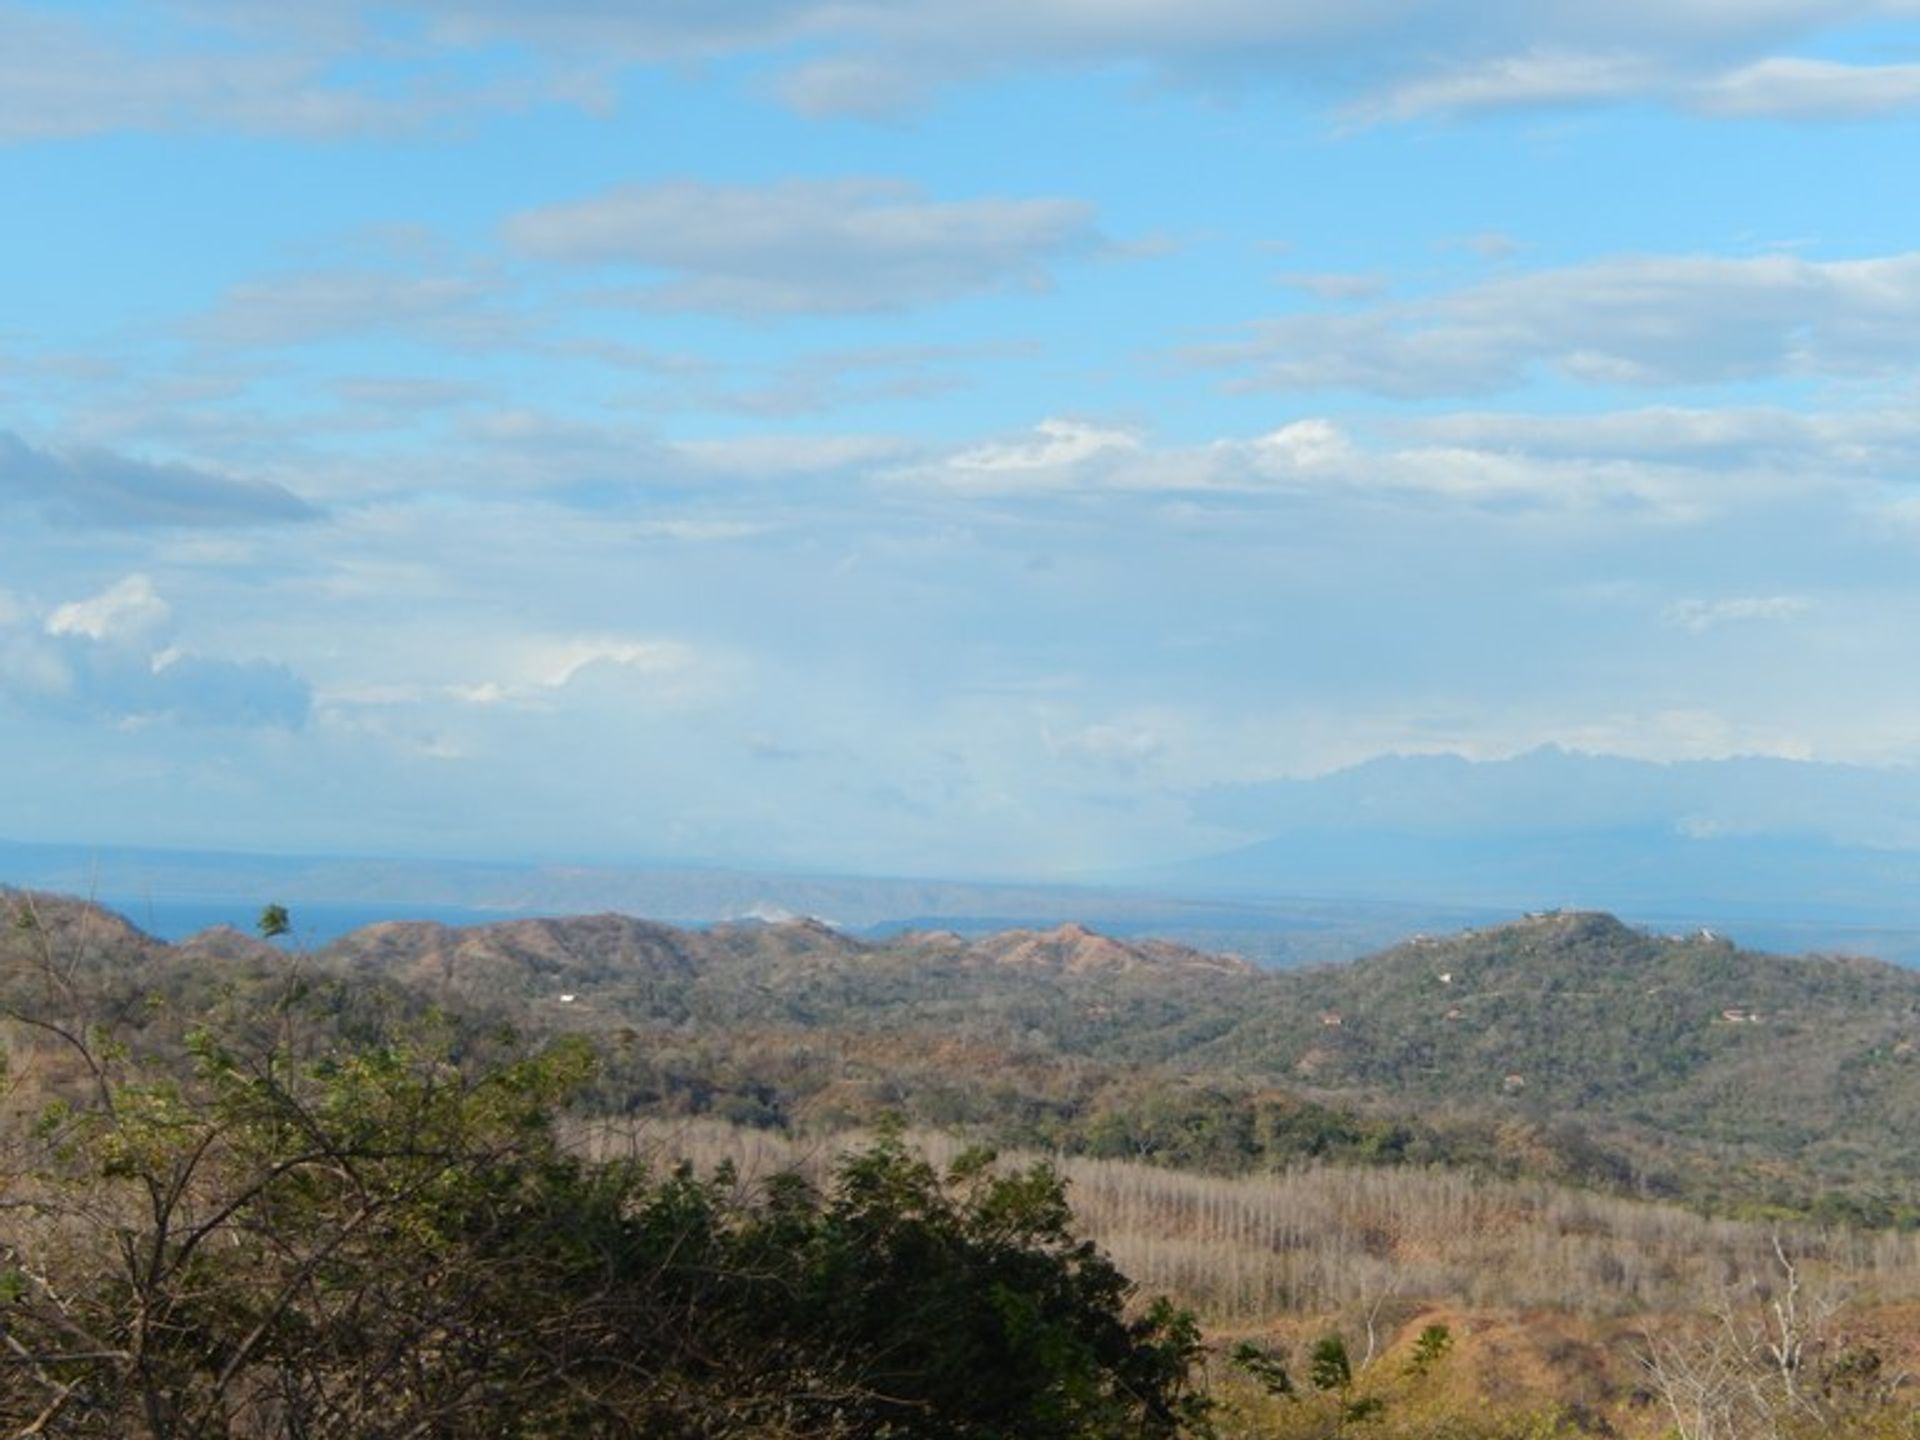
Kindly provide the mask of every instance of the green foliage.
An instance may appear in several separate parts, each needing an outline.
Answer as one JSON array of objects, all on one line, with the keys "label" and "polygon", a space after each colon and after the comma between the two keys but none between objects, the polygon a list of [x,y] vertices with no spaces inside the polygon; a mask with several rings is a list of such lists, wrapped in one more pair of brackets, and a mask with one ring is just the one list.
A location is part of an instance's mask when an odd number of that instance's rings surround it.
[{"label": "green foliage", "polygon": [[1308,1359],[1308,1377],[1314,1388],[1323,1391],[1345,1391],[1351,1388],[1353,1380],[1352,1366],[1344,1340],[1339,1335],[1330,1333],[1320,1338],[1310,1349]]},{"label": "green foliage", "polygon": [[[336,986],[337,1019],[364,1028],[375,1007],[416,1013],[429,1001],[477,1022],[496,1018],[539,1033],[576,1030],[605,1036],[607,1061],[585,1102],[608,1113],[706,1114],[764,1128],[814,1131],[868,1123],[883,1112],[998,1144],[1233,1173],[1325,1160],[1387,1166],[1445,1164],[1690,1201],[1702,1207],[1872,1225],[1914,1225],[1906,1180],[1920,1164],[1920,1131],[1906,1122],[1920,1101],[1920,978],[1869,962],[1753,956],[1715,939],[1653,937],[1600,915],[1565,914],[1403,946],[1351,965],[1297,973],[1250,973],[1165,946],[1078,967],[1044,958],[1060,938],[906,936],[874,945],[810,924],[726,927],[696,934],[615,916],[511,922],[464,931],[400,924],[351,936],[305,962],[316,986]],[[35,929],[0,934],[0,954],[63,950],[123,1034],[167,1040],[231,984],[235,1014],[257,1013],[264,958],[200,941],[171,951],[89,907],[47,896],[14,896],[15,908]],[[0,963],[0,1010],[8,1006],[8,976]]]},{"label": "green foliage", "polygon": [[290,1014],[267,1049],[253,1045],[248,1027],[201,1026],[186,1038],[184,1063],[110,1066],[96,1102],[49,1111],[30,1164],[10,1183],[10,1211],[26,1220],[0,1243],[7,1340],[38,1359],[0,1391],[0,1425],[58,1436],[567,1436],[887,1436],[941,1440],[1177,1435],[1203,1413],[1187,1382],[1201,1343],[1191,1318],[1161,1303],[1132,1311],[1130,1284],[1101,1252],[1074,1235],[1061,1179],[1045,1166],[1002,1173],[987,1154],[971,1154],[942,1176],[894,1136],[848,1157],[820,1190],[789,1174],[745,1187],[736,1175],[587,1160],[559,1143],[559,1110],[593,1075],[592,1047],[574,1036],[507,1058],[462,1061],[446,1028],[409,1026],[357,1048],[303,1042]]},{"label": "green foliage", "polygon": [[1285,1366],[1283,1353],[1248,1342],[1239,1342],[1229,1353],[1230,1363],[1256,1380],[1270,1396],[1290,1397],[1296,1393],[1290,1374]]},{"label": "green foliage", "polygon": [[1452,1335],[1449,1327],[1442,1323],[1434,1322],[1424,1327],[1416,1339],[1406,1367],[1408,1375],[1418,1377],[1425,1377],[1452,1348]]},{"label": "green foliage", "polygon": [[256,929],[263,939],[269,940],[283,936],[291,931],[291,921],[289,913],[285,907],[276,903],[270,903],[263,908],[256,923]]}]

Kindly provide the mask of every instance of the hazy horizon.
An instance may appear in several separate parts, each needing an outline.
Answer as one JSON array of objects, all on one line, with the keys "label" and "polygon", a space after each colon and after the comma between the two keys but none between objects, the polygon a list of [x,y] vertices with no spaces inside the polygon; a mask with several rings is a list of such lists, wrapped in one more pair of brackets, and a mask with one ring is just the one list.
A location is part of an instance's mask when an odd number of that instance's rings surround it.
[{"label": "hazy horizon", "polygon": [[1920,17],[1894,2],[1628,6],[1140,4],[682,6],[429,0],[275,8],[159,0],[52,7],[0,2],[0,179],[22,220],[0,233],[0,507],[13,542],[0,569],[0,835],[17,841],[270,853],[680,863],[826,874],[1193,885],[1218,856],[1244,892],[1459,901],[1636,895],[1900,914],[1920,831],[1920,357]]}]

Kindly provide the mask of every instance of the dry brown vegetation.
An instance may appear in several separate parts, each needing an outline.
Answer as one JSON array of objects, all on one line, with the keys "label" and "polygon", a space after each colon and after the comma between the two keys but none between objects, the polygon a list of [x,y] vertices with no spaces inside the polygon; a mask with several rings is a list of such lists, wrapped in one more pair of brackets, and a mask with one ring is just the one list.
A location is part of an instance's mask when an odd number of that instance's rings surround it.
[{"label": "dry brown vegetation", "polygon": [[[895,952],[803,925],[685,934],[614,917],[415,935],[405,926],[366,932],[378,953],[297,961],[233,934],[167,948],[84,906],[23,896],[0,951],[11,962],[0,1010],[12,1012],[0,1124],[24,1141],[52,1101],[83,1105],[92,1086],[81,1055],[99,1042],[164,1076],[208,1022],[249,1052],[278,1046],[279,997],[301,996],[316,1054],[354,1054],[397,1025],[441,1036],[462,1067],[484,1074],[514,1042],[501,1022],[592,1037],[599,1078],[573,1093],[568,1148],[596,1159],[638,1154],[657,1178],[683,1157],[703,1176],[730,1165],[736,1207],[753,1207],[787,1169],[825,1177],[877,1116],[906,1115],[914,1146],[943,1168],[981,1137],[1046,1156],[1069,1185],[1075,1224],[1149,1295],[1167,1294],[1205,1319],[1222,1437],[1501,1440],[1580,1431],[1693,1440],[1796,1440],[1817,1435],[1919,1440],[1905,1376],[1920,1366],[1920,1236],[1889,1226],[1912,1211],[1905,1182],[1813,1213],[1878,1218],[1882,1228],[1734,1220],[1590,1187],[1667,1194],[1532,1093],[1555,1064],[1597,1096],[1692,1050],[1647,1048],[1635,1013],[1579,1031],[1591,1043],[1576,1055],[1560,1022],[1528,1028],[1525,1015],[1555,1016],[1566,975],[1637,967],[1634,995],[1671,1006],[1665,967],[1720,975],[1769,1016],[1768,1044],[1819,1028],[1787,1003],[1820,1004],[1892,1034],[1920,1018],[1897,978],[1840,965],[1808,968],[1636,936],[1596,917],[1559,917],[1453,945],[1438,976],[1429,944],[1350,973],[1301,978],[1302,988],[1368,982],[1369,1009],[1354,1003],[1251,1011],[1270,978],[1074,933],[1007,938],[1008,954],[922,935]],[[1264,1074],[1207,1074],[1168,1063],[1252,1017],[1244,1038],[1269,1066],[1288,1054],[1284,1021],[1345,1065],[1445,1060],[1442,1048],[1405,1050],[1433,987],[1468,988],[1479,962],[1509,1000],[1522,979],[1547,987],[1546,1003],[1503,1021],[1501,1066],[1532,1045],[1528,1085],[1457,1122],[1438,1092],[1399,1119],[1285,1091]],[[1674,1152],[1697,1163],[1692,1201],[1764,1213],[1776,1186],[1803,1197],[1826,1173],[1806,1159],[1851,1144],[1884,1172],[1913,1141],[1874,1107],[1907,1097],[1904,1040],[1842,1075],[1861,1102],[1842,1125],[1809,1112],[1793,1122],[1823,1135],[1797,1158],[1747,1141]],[[1300,1384],[1311,1352],[1337,1334],[1354,1374],[1333,1388]],[[1760,1063],[1747,1022],[1707,1027],[1700,1055]],[[1444,1326],[1445,1363],[1413,1366],[1415,1337]]]},{"label": "dry brown vegetation", "polygon": [[[1907,1407],[1880,1404],[1920,1371],[1920,1236],[1709,1219],[1674,1206],[1612,1198],[1546,1185],[1434,1170],[1307,1167],[1261,1177],[1202,1177],[1134,1163],[1058,1157],[1081,1231],[1104,1247],[1144,1293],[1164,1293],[1195,1308],[1219,1343],[1248,1338],[1295,1358],[1320,1334],[1341,1333],[1360,1371],[1356,1385],[1388,1406],[1364,1433],[1391,1436],[1535,1436],[1579,1432],[1680,1436],[1684,1440],[1822,1433],[1797,1430],[1785,1399],[1765,1389],[1770,1379],[1767,1344],[1790,1340],[1803,1346],[1806,1383],[1826,1385],[1829,1399],[1839,1374],[1863,1385],[1862,1411],[1872,1413],[1844,1433],[1894,1436]],[[633,1152],[706,1166],[731,1163],[744,1181],[792,1167],[824,1171],[853,1135],[808,1142],[697,1120],[579,1126],[573,1141],[598,1154]],[[1218,1354],[1212,1366],[1228,1434],[1303,1436],[1354,1428],[1337,1404],[1314,1394],[1281,1399],[1264,1393]],[[1448,1363],[1416,1385],[1406,1371],[1412,1339],[1426,1326],[1443,1323],[1456,1341]],[[1719,1404],[1728,1412],[1717,1425],[1677,1416],[1687,1385],[1721,1387],[1701,1404]],[[1787,1289],[1780,1256],[1791,1258],[1798,1334],[1782,1334],[1776,1318]],[[938,1163],[958,1154],[959,1142],[928,1132],[910,1138]],[[1761,1422],[1758,1404],[1782,1398],[1781,1412]],[[1484,1429],[1459,1429],[1463,1416],[1479,1416]],[[1872,1355],[1870,1376],[1854,1373]]]},{"label": "dry brown vegetation", "polygon": [[[1216,1320],[1247,1321],[1288,1314],[1341,1315],[1391,1294],[1402,1310],[1415,1303],[1558,1312],[1596,1319],[1688,1310],[1773,1269],[1775,1235],[1820,1279],[1876,1305],[1920,1300],[1920,1234],[1768,1225],[1704,1217],[1672,1205],[1620,1199],[1534,1182],[1507,1181],[1459,1171],[1312,1166],[1255,1177],[1208,1177],[1128,1162],[1056,1156],[1080,1223],[1145,1290],[1168,1293]],[[597,1151],[631,1145],[685,1157],[703,1169],[726,1158],[748,1176],[824,1164],[856,1137],[801,1141],[716,1123],[639,1121],[581,1125],[582,1141]],[[959,1141],[923,1132],[912,1139],[939,1164],[958,1152]]]}]

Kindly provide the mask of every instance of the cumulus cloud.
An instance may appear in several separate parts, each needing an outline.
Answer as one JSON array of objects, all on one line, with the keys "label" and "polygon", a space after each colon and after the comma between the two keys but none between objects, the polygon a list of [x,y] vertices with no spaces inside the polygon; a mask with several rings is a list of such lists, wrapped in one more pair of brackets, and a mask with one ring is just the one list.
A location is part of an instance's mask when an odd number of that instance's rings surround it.
[{"label": "cumulus cloud", "polygon": [[111,527],[208,526],[259,524],[311,519],[316,511],[290,491],[269,482],[236,478],[181,464],[147,462],[93,447],[61,452],[38,448],[10,432],[0,431],[0,502],[21,503],[57,522]]},{"label": "cumulus cloud", "polygon": [[685,672],[695,662],[692,648],[674,641],[613,635],[587,635],[546,638],[527,642],[521,647],[520,668],[528,682],[543,688],[556,689],[572,683],[584,671],[593,666],[617,667],[643,675],[659,677]]},{"label": "cumulus cloud", "polygon": [[881,311],[932,303],[986,291],[1046,286],[1053,262],[1099,245],[1090,205],[1066,199],[930,200],[912,185],[888,180],[791,181],[767,186],[724,186],[695,181],[621,187],[585,200],[524,212],[509,220],[506,239],[520,254],[555,262],[632,268],[665,276],[629,289],[621,298],[649,308],[749,314]]},{"label": "cumulus cloud", "polygon": [[1066,419],[1045,420],[1028,433],[893,466],[881,472],[891,483],[931,487],[961,495],[1133,493],[1169,495],[1296,496],[1331,502],[1345,498],[1479,509],[1506,514],[1597,512],[1664,525],[1703,520],[1738,506],[1850,489],[1861,505],[1882,508],[1920,477],[1920,419],[1895,411],[1801,415],[1776,410],[1716,411],[1654,408],[1580,416],[1471,413],[1384,423],[1360,431],[1321,416],[1292,420],[1262,434],[1189,445],[1157,445],[1144,435]]},{"label": "cumulus cloud", "polygon": [[985,488],[1021,488],[1036,483],[1044,485],[1096,459],[1138,455],[1143,443],[1135,434],[1056,417],[1039,422],[1028,437],[982,444],[959,451],[944,462],[944,470],[951,479],[964,486],[972,476]]},{"label": "cumulus cloud", "polygon": [[262,659],[239,661],[184,654],[156,656],[147,676],[118,695],[116,712],[138,716],[163,716],[195,725],[299,729],[307,719],[312,699],[309,685],[285,665]]},{"label": "cumulus cloud", "polygon": [[57,716],[136,724],[165,720],[197,726],[300,728],[310,711],[310,687],[287,666],[264,659],[236,660],[197,655],[171,643],[172,611],[148,575],[132,574],[94,594],[55,606],[36,627],[26,607],[16,603],[0,612],[0,698]]},{"label": "cumulus cloud", "polygon": [[1634,386],[1729,382],[1788,376],[1882,374],[1920,361],[1920,251],[1862,260],[1818,261],[1783,255],[1751,257],[1625,257],[1487,281],[1449,292],[1336,314],[1294,314],[1250,325],[1245,339],[1187,351],[1193,363],[1226,369],[1247,387],[1283,389],[1343,388],[1405,398],[1489,392],[1518,385],[1540,367],[1589,383]]},{"label": "cumulus cloud", "polygon": [[489,635],[477,646],[472,635],[444,634],[439,655],[430,661],[406,652],[406,679],[372,679],[328,688],[320,698],[321,715],[328,724],[377,734],[422,723],[466,724],[483,711],[534,717],[611,708],[635,716],[648,711],[674,708],[709,697],[725,685],[730,661],[677,638],[611,631],[507,631]]},{"label": "cumulus cloud", "polygon": [[126,644],[150,638],[162,631],[171,618],[171,608],[161,599],[148,576],[134,573],[92,597],[62,604],[51,613],[45,627],[47,635],[77,637],[101,643]]}]

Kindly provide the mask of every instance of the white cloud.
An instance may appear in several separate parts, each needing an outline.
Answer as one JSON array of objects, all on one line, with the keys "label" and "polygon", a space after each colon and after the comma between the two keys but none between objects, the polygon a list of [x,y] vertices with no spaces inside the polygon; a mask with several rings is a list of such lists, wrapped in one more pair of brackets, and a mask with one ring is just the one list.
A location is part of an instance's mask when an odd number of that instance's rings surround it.
[{"label": "white cloud", "polygon": [[1342,497],[1480,509],[1514,515],[1585,512],[1660,524],[1693,523],[1740,508],[1823,494],[1877,512],[1920,481],[1920,419],[1896,410],[1802,416],[1774,410],[1714,411],[1657,408],[1582,416],[1463,414],[1377,424],[1361,433],[1321,416],[1294,420],[1259,435],[1164,447],[1141,435],[1068,420],[1043,421],[1028,436],[968,447],[880,472],[882,479],[966,495],[1110,493],[1298,496],[1332,502]]},{"label": "white cloud", "polygon": [[[174,0],[194,26],[164,48],[84,23],[20,9],[0,12],[0,143],[126,130],[191,129],[327,137],[411,131],[452,116],[554,100],[600,111],[617,104],[623,68],[743,56],[764,57],[769,85],[802,113],[877,116],[913,109],[943,87],[1007,70],[1142,67],[1171,82],[1217,89],[1270,86],[1325,96],[1353,113],[1387,117],[1646,96],[1719,114],[1847,115],[1908,108],[1914,93],[1900,66],[1861,67],[1860,84],[1844,88],[1825,62],[1778,57],[1788,48],[1855,26],[1910,18],[1905,0],[1635,0],[1465,4],[1434,0],[1136,0],[1098,4],[1079,0],[739,0],[707,5],[568,0],[532,5],[500,0],[404,0],[379,8],[386,25],[360,0],[321,0],[276,8],[226,0]],[[504,47],[522,64],[464,75],[448,58],[477,53],[496,63]],[[384,62],[377,77],[361,78],[350,64],[376,44]]]},{"label": "white cloud", "polygon": [[455,110],[506,99],[503,94],[452,91],[421,85],[399,96],[383,95],[328,76],[331,55],[288,36],[274,37],[268,46],[194,44],[186,36],[176,49],[147,48],[69,18],[13,6],[0,11],[0,144],[55,140],[128,130],[236,131],[308,138],[374,135],[411,130]]},{"label": "white cloud", "polygon": [[937,71],[898,60],[887,61],[868,57],[843,57],[806,63],[784,76],[777,87],[778,94],[794,111],[813,116],[854,116],[872,119],[887,119],[916,108],[938,84]]},{"label": "white cloud", "polygon": [[[406,666],[410,676],[403,680],[361,678],[327,687],[321,701],[332,718],[359,717],[346,723],[378,725],[377,714],[430,716],[450,702],[460,707],[550,712],[562,703],[565,692],[612,678],[643,682],[650,697],[675,703],[709,690],[725,667],[693,646],[678,640],[613,633],[509,633],[490,636],[479,645],[471,634],[458,632],[431,637],[412,633],[391,656],[371,657],[370,670]],[[491,665],[495,673],[484,679],[446,679],[446,674]],[[435,652],[430,660],[422,654],[426,648]]]},{"label": "white cloud", "polygon": [[1247,450],[1259,470],[1267,474],[1298,475],[1325,471],[1350,462],[1354,447],[1339,427],[1324,419],[1309,419],[1293,422],[1257,438],[1248,445]]},{"label": "white cloud", "polygon": [[1408,81],[1361,102],[1355,112],[1365,119],[1406,119],[1432,113],[1454,113],[1547,104],[1569,104],[1619,98],[1654,88],[1660,77],[1657,67],[1644,58],[1630,55],[1546,52],[1499,56]]},{"label": "white cloud", "polygon": [[115,725],[140,725],[163,719],[199,726],[299,729],[309,714],[309,686],[287,666],[261,659],[239,661],[198,655],[171,642],[172,610],[146,574],[133,574],[91,596],[56,606],[36,630],[23,606],[0,618],[0,697],[62,719],[102,720]]},{"label": "white cloud", "polygon": [[694,665],[695,655],[689,646],[673,641],[602,635],[547,638],[521,643],[517,669],[527,682],[543,688],[558,689],[571,683],[583,670],[596,665],[614,666],[647,676],[665,676],[685,673]]},{"label": "white cloud", "polygon": [[[1775,454],[1804,452],[1812,440],[1818,417],[1783,410],[1760,408],[1699,408],[1660,406],[1589,414],[1547,415],[1516,413],[1463,412],[1411,422],[1411,430],[1448,443],[1519,449],[1543,453],[1650,457],[1751,456],[1762,450]],[[1860,417],[1847,417],[1849,424],[1857,424]]]},{"label": "white cloud", "polygon": [[411,273],[377,270],[333,269],[283,275],[235,285],[198,327],[209,339],[225,345],[283,346],[374,333],[415,336],[457,346],[486,346],[504,343],[523,334],[522,323],[505,308],[502,287],[487,279],[456,273]]},{"label": "white cloud", "polygon": [[1912,14],[1902,0],[1684,0],[1620,0],[1607,6],[1572,0],[1459,5],[1437,0],[1359,0],[1335,7],[1316,0],[1137,0],[1099,4],[1073,0],[764,0],[724,6],[638,7],[597,0],[528,7],[491,0],[415,0],[410,7],[435,19],[443,38],[464,42],[510,36],[596,58],[655,61],[804,47],[808,58],[776,76],[789,103],[808,113],[884,114],[911,108],[942,85],[1004,69],[1145,65],[1178,82],[1209,86],[1278,85],[1346,96],[1368,113],[1402,115],[1639,95],[1686,99],[1688,88],[1742,62],[1761,62],[1778,47],[1844,27]]},{"label": "white cloud", "polygon": [[1352,109],[1362,120],[1403,120],[1429,114],[1455,114],[1527,106],[1580,104],[1650,95],[1714,117],[1804,120],[1862,119],[1895,114],[1920,106],[1920,64],[1863,65],[1792,56],[1768,56],[1728,70],[1704,73],[1655,50],[1588,53],[1541,51],[1502,56],[1415,78],[1362,99]]},{"label": "white cloud", "polygon": [[507,223],[507,240],[518,251],[538,259],[575,264],[629,267],[666,276],[608,296],[650,308],[749,314],[858,312],[896,309],[1000,289],[1045,287],[1053,262],[1098,247],[1091,206],[1068,199],[931,200],[903,181],[855,179],[831,181],[791,181],[765,186],[720,186],[697,181],[622,187],[587,200],[522,212]]},{"label": "white cloud", "polygon": [[1713,601],[1694,599],[1677,601],[1666,609],[1663,618],[1669,624],[1697,634],[1729,624],[1755,622],[1778,622],[1792,619],[1808,611],[1809,603],[1804,597],[1792,595],[1730,597]]},{"label": "white cloud", "polygon": [[11,697],[33,703],[59,702],[73,689],[75,677],[56,648],[14,624],[0,625],[0,697]]},{"label": "white cloud", "polygon": [[1457,290],[1336,314],[1290,315],[1250,325],[1247,339],[1189,350],[1193,362],[1229,370],[1248,388],[1348,388],[1401,397],[1480,393],[1519,385],[1538,367],[1596,384],[1642,386],[1728,382],[1783,376],[1885,374],[1920,363],[1920,251],[1861,260],[1817,261],[1779,254],[1739,259],[1702,256],[1620,258],[1486,281]]},{"label": "white cloud", "polygon": [[92,597],[58,606],[46,622],[46,633],[53,636],[76,636],[102,643],[128,643],[151,639],[164,629],[171,618],[171,610],[147,576],[134,573]]},{"label": "white cloud", "polygon": [[1049,753],[1060,758],[1075,760],[1122,773],[1133,773],[1151,765],[1162,757],[1169,745],[1162,724],[1150,720],[1129,719],[1086,725],[1062,734],[1043,727],[1043,740]]},{"label": "white cloud", "polygon": [[1691,104],[1709,114],[1732,117],[1764,117],[1786,119],[1859,119],[1920,108],[1920,64],[1858,65],[1804,58],[1778,57],[1759,61],[1702,82],[1691,93]]},{"label": "white cloud", "polygon": [[1142,448],[1139,438],[1131,433],[1103,428],[1066,419],[1048,419],[1037,423],[1031,436],[1017,441],[984,444],[958,453],[947,461],[948,468],[960,475],[975,473],[989,476],[1005,472],[1043,472],[1074,466],[1095,457],[1137,453]]},{"label": "white cloud", "polygon": [[1425,442],[1539,456],[1658,464],[1695,472],[1737,475],[1744,490],[1754,494],[1797,476],[1813,489],[1842,482],[1898,490],[1920,483],[1920,414],[1908,408],[1802,412],[1764,407],[1714,409],[1661,406],[1590,414],[1552,415],[1468,412],[1404,422],[1394,430]]},{"label": "white cloud", "polygon": [[708,477],[771,480],[858,470],[898,459],[911,448],[908,441],[886,436],[853,435],[755,434],[720,440],[689,440],[676,443],[673,451]]}]

